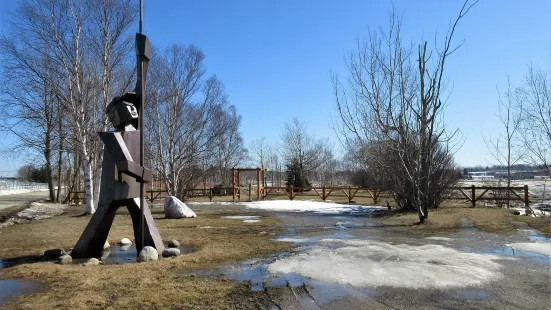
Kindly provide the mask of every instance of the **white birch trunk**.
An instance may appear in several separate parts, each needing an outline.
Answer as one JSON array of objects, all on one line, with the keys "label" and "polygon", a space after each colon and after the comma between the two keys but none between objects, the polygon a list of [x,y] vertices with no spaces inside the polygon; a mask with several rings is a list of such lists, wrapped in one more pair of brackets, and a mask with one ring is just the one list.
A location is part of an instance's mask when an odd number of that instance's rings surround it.
[{"label": "white birch trunk", "polygon": [[85,193],[86,211],[84,212],[87,214],[92,214],[96,211],[95,210],[93,195],[93,178],[91,170],[91,164],[89,160],[84,155],[83,164],[84,177]]}]

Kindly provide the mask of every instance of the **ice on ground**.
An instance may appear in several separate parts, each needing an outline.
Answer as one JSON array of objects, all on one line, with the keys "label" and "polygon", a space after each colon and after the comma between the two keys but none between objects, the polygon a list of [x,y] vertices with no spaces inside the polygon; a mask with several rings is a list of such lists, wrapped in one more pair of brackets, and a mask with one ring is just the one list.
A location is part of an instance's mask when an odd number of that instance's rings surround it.
[{"label": "ice on ground", "polygon": [[245,220],[256,220],[260,218],[260,216],[224,216],[224,218],[228,219]]},{"label": "ice on ground", "polygon": [[287,237],[282,237],[277,239],[276,240],[276,241],[285,242],[299,243],[303,243],[310,242],[311,240],[307,238],[303,238]]},{"label": "ice on ground", "polygon": [[227,227],[223,227],[207,226],[198,226],[198,228],[203,229],[224,229]]},{"label": "ice on ground", "polygon": [[17,194],[31,193],[34,192],[48,191],[48,188],[44,189],[17,189],[1,190],[0,192],[0,196],[10,195]]},{"label": "ice on ground", "polygon": [[44,219],[59,215],[63,213],[67,207],[67,205],[57,204],[44,204],[36,202],[32,202],[29,207],[19,212],[10,218],[6,221],[0,224],[0,228],[6,227],[15,224],[30,222],[30,221]]},{"label": "ice on ground", "polygon": [[326,202],[314,201],[268,200],[270,201],[260,201],[245,203],[245,206],[249,208],[260,209],[272,211],[295,212],[310,212],[319,213],[336,214],[346,212],[367,212],[379,209],[386,209],[386,207],[353,205],[346,205]]},{"label": "ice on ground", "polygon": [[237,203],[231,202],[200,202],[190,201],[186,201],[187,204],[194,205],[233,205]]},{"label": "ice on ground", "polygon": [[424,239],[435,240],[450,241],[454,239],[446,237],[430,236],[432,237],[428,237]]},{"label": "ice on ground", "polygon": [[533,243],[519,243],[507,244],[507,246],[509,246],[515,249],[543,254],[551,257],[551,243],[547,242],[537,242]]},{"label": "ice on ground", "polygon": [[243,220],[243,222],[248,223],[253,223],[260,222],[260,220],[256,219],[250,219],[246,220]]},{"label": "ice on ground", "polygon": [[410,288],[436,288],[459,287],[483,284],[502,277],[500,271],[501,265],[493,260],[504,259],[499,256],[463,252],[444,246],[433,244],[429,244],[418,246],[403,244],[394,245],[387,243],[370,240],[350,239],[346,240],[336,239],[323,239],[320,246],[308,250],[298,255],[278,260],[268,266],[268,272],[276,274],[290,274],[294,273],[320,281],[331,283],[346,284],[361,287],[371,287],[388,286]]}]

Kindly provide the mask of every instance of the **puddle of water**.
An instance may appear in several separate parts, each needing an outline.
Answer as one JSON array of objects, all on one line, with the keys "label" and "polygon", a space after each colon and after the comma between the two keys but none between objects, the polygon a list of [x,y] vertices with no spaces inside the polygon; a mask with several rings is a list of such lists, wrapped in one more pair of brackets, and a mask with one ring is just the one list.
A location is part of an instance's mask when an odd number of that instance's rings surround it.
[{"label": "puddle of water", "polygon": [[469,299],[467,300],[479,299],[487,297],[491,296],[490,295],[489,293],[483,290],[466,290],[459,294],[461,295],[457,296],[462,299]]},{"label": "puddle of water", "polygon": [[4,260],[2,259],[0,259],[0,269],[4,268],[5,264],[4,265]]},{"label": "puddle of water", "polygon": [[551,242],[551,238],[541,235],[538,231],[532,230],[527,230],[530,235],[528,238],[531,241],[536,241]]},{"label": "puddle of water", "polygon": [[[355,287],[350,285],[334,284],[313,280],[296,273],[280,274],[272,274],[268,272],[267,267],[277,259],[273,257],[268,259],[255,259],[246,261],[238,265],[225,266],[214,269],[201,269],[187,270],[182,274],[194,274],[201,279],[219,279],[226,278],[232,280],[236,283],[249,282],[253,292],[261,292],[273,288],[277,288],[288,287],[297,297],[301,303],[308,304],[314,301],[318,304],[325,304],[340,298],[350,297],[359,298],[369,298],[374,296],[376,292],[376,288],[367,288]],[[283,253],[276,256],[280,259],[288,255],[288,253]]]},{"label": "puddle of water", "polygon": [[19,295],[28,294],[35,292],[42,288],[42,285],[29,281],[22,281],[10,279],[11,280],[0,280],[0,306],[1,306],[8,302],[15,297]]},{"label": "puddle of water", "polygon": [[549,257],[544,254],[533,252],[516,249],[506,245],[500,245],[502,246],[486,247],[480,249],[468,246],[462,247],[462,250],[472,253],[476,253],[493,255],[497,255],[507,257],[525,258],[529,258],[538,262],[542,263],[547,264],[551,263],[551,257]]},{"label": "puddle of water", "polygon": [[[104,265],[123,264],[132,263],[136,263],[137,257],[136,248],[136,244],[125,246],[113,246],[106,251],[102,254],[101,259]],[[180,255],[193,253],[198,250],[196,247],[185,245],[179,247],[180,251]]]}]

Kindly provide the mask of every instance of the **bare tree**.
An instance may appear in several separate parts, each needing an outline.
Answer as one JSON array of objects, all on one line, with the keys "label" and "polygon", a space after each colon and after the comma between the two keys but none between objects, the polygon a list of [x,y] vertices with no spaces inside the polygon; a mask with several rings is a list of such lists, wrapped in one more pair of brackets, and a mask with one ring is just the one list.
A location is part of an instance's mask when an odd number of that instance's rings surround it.
[{"label": "bare tree", "polygon": [[267,142],[265,137],[261,137],[250,142],[249,145],[249,149],[251,152],[251,157],[252,164],[258,166],[256,167],[264,168],[268,159],[269,155],[269,146]]},{"label": "bare tree", "polygon": [[236,107],[232,105],[226,110],[222,105],[215,111],[214,120],[215,126],[217,133],[217,138],[213,146],[216,151],[217,155],[216,169],[218,173],[219,180],[223,187],[229,186],[231,178],[231,168],[240,166],[247,159],[247,149],[245,149],[243,139],[239,131],[241,120],[241,116],[237,114]]},{"label": "bare tree", "polygon": [[300,122],[297,118],[293,118],[292,123],[285,123],[285,130],[281,137],[282,141],[283,155],[287,163],[297,160],[300,167],[300,169],[307,173],[313,171],[322,164],[325,159],[324,145],[322,141],[317,141],[307,133],[307,126],[305,122]]},{"label": "bare tree", "polygon": [[[522,105],[516,104],[515,95],[511,89],[511,84],[509,80],[507,92],[504,94],[505,101],[498,88],[498,116],[503,131],[496,137],[483,138],[490,153],[495,160],[500,164],[507,167],[507,187],[511,187],[511,167],[524,157],[525,153],[525,149],[520,143],[519,135],[522,123]],[[508,189],[502,192],[494,191],[495,199],[501,207],[504,203],[508,208],[510,205],[510,197],[511,193]]]},{"label": "bare tree", "polygon": [[452,39],[459,22],[477,2],[471,4],[466,0],[463,5],[456,19],[450,26],[444,40],[442,47],[429,50],[426,41],[418,45],[416,50],[411,46],[404,45],[401,33],[401,20],[393,12],[390,19],[390,25],[387,33],[381,28],[377,31],[370,31],[367,40],[358,40],[355,52],[350,54],[347,63],[349,68],[348,89],[334,75],[333,82],[338,112],[340,117],[336,128],[347,147],[360,149],[359,154],[370,165],[381,168],[386,168],[397,201],[402,207],[418,211],[420,221],[423,222],[428,216],[428,207],[437,207],[450,183],[449,170],[453,171],[454,166],[449,144],[455,133],[447,131],[442,121],[445,85],[444,73],[447,60],[460,46],[452,47]]},{"label": "bare tree", "polygon": [[528,73],[524,79],[523,83],[516,89],[516,99],[517,109],[522,108],[523,113],[521,134],[527,153],[527,160],[536,165],[544,167],[551,176],[551,84],[548,76],[546,72],[530,66]]},{"label": "bare tree", "polygon": [[[82,168],[83,182],[86,194],[86,214],[95,212],[94,198],[98,193],[99,173],[102,150],[102,145],[97,136],[96,131],[106,129],[104,108],[112,95],[127,87],[129,74],[126,59],[132,56],[128,30],[131,22],[136,15],[129,0],[103,0],[99,1],[83,0],[77,1],[55,0],[23,0],[13,17],[11,37],[18,41],[3,40],[10,48],[9,52],[28,75],[37,75],[47,62],[47,79],[41,78],[48,82],[48,104],[57,102],[61,105],[50,110],[60,116],[53,122],[57,140],[56,145],[58,153],[58,174],[61,174],[60,165],[64,153]],[[37,63],[29,60],[21,57],[24,53],[34,56],[40,56],[45,62]]]},{"label": "bare tree", "polygon": [[227,135],[228,126],[220,127],[216,120],[222,110],[226,110],[228,102],[222,83],[214,76],[204,80],[205,70],[203,64],[204,54],[195,46],[172,45],[163,52],[154,55],[151,64],[148,111],[149,124],[147,130],[148,144],[151,149],[152,165],[162,179],[169,194],[182,197],[187,189],[195,187],[200,181],[206,172],[204,168],[206,162],[210,162],[212,158],[218,159],[215,143],[220,142],[220,135]]}]

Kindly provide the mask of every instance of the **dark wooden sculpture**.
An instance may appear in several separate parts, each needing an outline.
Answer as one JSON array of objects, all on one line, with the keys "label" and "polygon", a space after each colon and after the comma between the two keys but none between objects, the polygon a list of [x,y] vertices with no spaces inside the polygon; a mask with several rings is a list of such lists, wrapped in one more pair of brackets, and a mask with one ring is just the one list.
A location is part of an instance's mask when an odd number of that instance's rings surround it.
[{"label": "dark wooden sculpture", "polygon": [[[150,53],[150,45],[146,36],[138,33],[136,37],[138,64],[138,77],[135,92],[129,92],[120,97],[115,97],[106,108],[106,113],[115,130],[111,132],[98,132],[104,144],[104,151],[98,207],[70,255],[75,258],[100,257],[106,240],[117,210],[120,206],[126,206],[131,216],[133,224],[137,254],[145,246],[153,246],[160,255],[165,248],[147,204],[143,197],[143,183],[151,181],[151,171],[143,167],[143,161],[141,157],[143,144],[142,130],[136,130],[138,126],[142,128],[143,116],[137,112],[143,113],[143,96],[145,89],[145,79]],[[143,209],[140,209],[140,201],[143,201]]]}]

